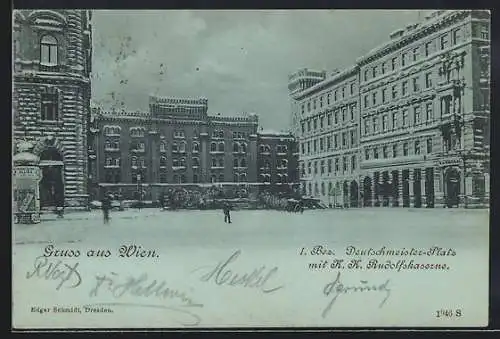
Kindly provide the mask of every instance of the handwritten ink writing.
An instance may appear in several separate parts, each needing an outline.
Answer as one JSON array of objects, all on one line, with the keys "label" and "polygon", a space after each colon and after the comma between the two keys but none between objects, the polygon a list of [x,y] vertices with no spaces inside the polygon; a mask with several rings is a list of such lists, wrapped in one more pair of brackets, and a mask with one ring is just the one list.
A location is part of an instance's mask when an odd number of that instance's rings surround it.
[{"label": "handwritten ink writing", "polygon": [[333,295],[333,297],[321,314],[324,319],[328,314],[340,295],[345,294],[352,292],[380,292],[386,295],[385,296],[379,305],[379,308],[383,307],[385,303],[391,294],[391,290],[388,286],[390,281],[388,278],[383,284],[371,284],[365,280],[361,280],[359,286],[348,286],[341,282],[340,277],[342,273],[338,272],[335,280],[329,283],[324,287],[323,291],[324,295],[328,297]]},{"label": "handwritten ink writing", "polygon": [[35,278],[33,277],[53,281],[59,281],[55,290],[60,290],[62,286],[66,286],[68,288],[77,288],[82,282],[82,278],[77,269],[79,265],[79,262],[72,265],[64,263],[60,260],[56,262],[51,262],[47,257],[42,255],[36,258],[34,262],[34,268],[32,272],[27,272],[26,277],[28,279]]},{"label": "handwritten ink writing", "polygon": [[212,270],[202,276],[200,280],[204,282],[214,281],[218,285],[241,286],[248,288],[255,288],[259,289],[264,293],[272,293],[284,287],[284,285],[273,286],[268,288],[268,284],[271,279],[278,271],[278,267],[274,267],[269,270],[266,269],[266,265],[259,268],[253,269],[251,273],[236,273],[229,269],[230,265],[235,263],[236,259],[240,256],[241,252],[240,249],[231,255],[227,260],[219,262]]}]

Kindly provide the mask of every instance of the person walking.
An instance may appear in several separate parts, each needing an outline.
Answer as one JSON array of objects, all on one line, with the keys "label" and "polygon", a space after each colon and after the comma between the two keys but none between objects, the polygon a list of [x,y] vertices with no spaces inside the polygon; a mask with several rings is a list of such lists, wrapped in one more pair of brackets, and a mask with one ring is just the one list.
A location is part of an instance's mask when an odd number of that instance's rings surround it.
[{"label": "person walking", "polygon": [[223,206],[224,216],[224,222],[229,223],[231,223],[230,208],[230,206],[226,201]]},{"label": "person walking", "polygon": [[105,194],[102,201],[102,207],[104,220],[104,224],[108,224],[109,222],[110,217],[109,217],[111,206],[111,200],[108,194]]}]

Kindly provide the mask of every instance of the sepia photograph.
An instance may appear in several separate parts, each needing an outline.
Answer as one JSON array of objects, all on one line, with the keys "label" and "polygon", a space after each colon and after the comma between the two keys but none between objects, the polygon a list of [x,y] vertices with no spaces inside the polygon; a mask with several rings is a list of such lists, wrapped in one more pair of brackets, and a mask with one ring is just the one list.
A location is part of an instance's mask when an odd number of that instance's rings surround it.
[{"label": "sepia photograph", "polygon": [[148,10],[14,9],[12,13],[12,322],[13,330],[195,329],[395,327],[411,328],[486,327],[489,319],[490,120],[490,10]]}]

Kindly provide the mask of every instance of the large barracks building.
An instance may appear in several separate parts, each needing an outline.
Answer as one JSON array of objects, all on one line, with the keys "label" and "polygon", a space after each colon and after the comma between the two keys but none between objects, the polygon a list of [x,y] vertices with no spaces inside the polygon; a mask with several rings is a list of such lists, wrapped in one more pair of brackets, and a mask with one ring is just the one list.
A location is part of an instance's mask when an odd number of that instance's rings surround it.
[{"label": "large barracks building", "polygon": [[386,43],[377,47],[358,59],[352,67],[332,74],[306,69],[301,70],[290,76],[288,85],[292,102],[293,131],[300,144],[300,167],[302,192],[342,206],[441,207],[480,207],[489,205],[490,141],[490,15],[488,11],[468,10],[436,11],[423,21],[393,32]]}]

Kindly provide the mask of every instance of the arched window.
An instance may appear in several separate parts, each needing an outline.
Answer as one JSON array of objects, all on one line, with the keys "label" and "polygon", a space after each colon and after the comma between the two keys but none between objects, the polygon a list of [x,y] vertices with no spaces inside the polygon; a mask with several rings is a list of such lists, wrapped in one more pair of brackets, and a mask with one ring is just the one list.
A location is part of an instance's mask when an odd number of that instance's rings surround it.
[{"label": "arched window", "polygon": [[260,145],[259,148],[259,149],[262,154],[265,150],[265,149],[264,145]]},{"label": "arched window", "polygon": [[114,165],[118,167],[120,167],[120,158],[116,158],[114,162]]},{"label": "arched window", "polygon": [[246,175],[247,174],[243,173],[241,174],[240,175],[240,182],[242,182],[246,181]]},{"label": "arched window", "polygon": [[112,164],[112,159],[110,158],[106,158],[106,166],[111,166]]},{"label": "arched window", "polygon": [[266,153],[270,153],[271,151],[271,149],[269,145],[265,145],[265,151]]},{"label": "arched window", "polygon": [[185,158],[181,158],[180,161],[180,166],[182,167],[186,167],[186,162]]},{"label": "arched window", "polygon": [[286,168],[288,164],[288,160],[286,159],[282,159],[281,162],[281,167]]},{"label": "arched window", "polygon": [[193,142],[193,152],[199,152],[199,145],[196,141],[194,144]]},{"label": "arched window", "polygon": [[219,161],[219,167],[222,167],[220,168],[224,167],[224,162],[223,158],[220,158]]},{"label": "arched window", "polygon": [[246,167],[247,166],[246,163],[246,159],[242,158],[244,159],[241,159],[241,163],[240,167]]},{"label": "arched window", "polygon": [[217,167],[217,162],[215,158],[212,158],[212,167]]},{"label": "arched window", "polygon": [[143,158],[140,159],[140,164],[142,168],[143,168],[147,167],[145,165],[145,159]]},{"label": "arched window", "polygon": [[162,156],[161,158],[160,156],[160,167],[166,167],[166,163],[167,161],[166,157]]},{"label": "arched window", "polygon": [[233,167],[236,167],[234,168],[238,167],[239,163],[238,165],[238,159],[234,159],[233,162]]},{"label": "arched window", "polygon": [[115,141],[113,144],[113,148],[115,149],[119,149],[120,147],[119,146],[119,142]]},{"label": "arched window", "polygon": [[217,146],[215,142],[212,142],[211,145],[211,152],[216,152],[217,148]]},{"label": "arched window", "polygon": [[178,145],[175,141],[172,145],[172,150],[173,152],[177,152],[178,150]]},{"label": "arched window", "polygon": [[193,157],[195,158],[192,158],[192,163],[194,167],[198,167],[199,165],[199,159],[197,157]]},{"label": "arched window", "polygon": [[173,167],[179,167],[179,160],[174,158],[173,161]]},{"label": "arched window", "polygon": [[238,153],[239,151],[239,144],[235,142],[233,145],[233,152]]},{"label": "arched window", "polygon": [[180,145],[180,152],[185,152],[186,150],[186,144],[185,142],[181,142]]},{"label": "arched window", "polygon": [[224,142],[220,142],[218,146],[218,151],[220,152],[224,152],[225,148]]},{"label": "arched window", "polygon": [[282,177],[282,183],[287,183],[288,181],[288,176],[287,174],[283,174]]},{"label": "arched window", "polygon": [[247,151],[247,147],[245,143],[242,143],[240,146],[240,150],[242,153],[246,153]]},{"label": "arched window", "polygon": [[105,149],[107,149],[111,148],[111,142],[107,140],[106,142],[105,140]]},{"label": "arched window", "polygon": [[58,64],[58,43],[54,36],[46,35],[41,38],[40,44],[40,54],[41,52],[40,60],[41,64],[47,65],[54,66]]},{"label": "arched window", "polygon": [[132,157],[131,162],[131,166],[136,167],[137,167],[137,159],[136,157]]},{"label": "arched window", "polygon": [[165,144],[166,143],[162,142],[160,144],[160,152],[165,152],[166,150]]}]

